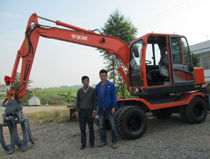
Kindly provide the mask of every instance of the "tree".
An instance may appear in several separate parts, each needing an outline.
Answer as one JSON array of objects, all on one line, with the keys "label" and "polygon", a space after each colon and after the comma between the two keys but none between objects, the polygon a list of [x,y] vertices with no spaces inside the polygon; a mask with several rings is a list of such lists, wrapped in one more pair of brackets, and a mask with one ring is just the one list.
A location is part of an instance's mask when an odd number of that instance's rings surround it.
[{"label": "tree", "polygon": [[66,92],[64,91],[63,91],[59,94],[57,94],[61,96],[65,99],[63,100],[69,104],[72,103],[76,103],[76,97],[72,95],[72,94],[71,90],[70,90]]},{"label": "tree", "polygon": [[[129,45],[131,41],[135,39],[135,36],[137,32],[137,28],[135,28],[131,21],[128,19],[117,10],[115,10],[109,17],[107,21],[102,29],[102,30],[104,34],[114,36],[119,38],[123,41],[128,45]],[[107,53],[103,51],[103,55],[102,56],[104,57],[106,68],[108,72],[109,79],[113,81],[113,82],[116,86],[117,92],[119,92],[118,95],[119,97],[124,98],[125,98],[126,94],[126,86],[121,76],[117,70],[117,69],[119,66],[123,67],[123,65],[115,56],[108,54]]]},{"label": "tree", "polygon": [[194,54],[191,54],[192,58],[193,66],[199,66],[199,64],[200,60],[198,56]]}]

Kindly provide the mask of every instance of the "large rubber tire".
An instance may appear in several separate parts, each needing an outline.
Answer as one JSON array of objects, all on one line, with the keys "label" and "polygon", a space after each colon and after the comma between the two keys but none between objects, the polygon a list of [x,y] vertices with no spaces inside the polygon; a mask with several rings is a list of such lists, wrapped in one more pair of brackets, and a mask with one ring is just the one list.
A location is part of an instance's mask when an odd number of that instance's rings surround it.
[{"label": "large rubber tire", "polygon": [[193,124],[195,123],[199,123],[203,122],[206,118],[208,109],[206,101],[203,98],[199,97],[194,97],[188,105],[186,106],[185,111],[186,118],[188,122]]},{"label": "large rubber tire", "polygon": [[159,109],[161,110],[156,110],[152,111],[152,114],[156,117],[160,119],[166,119],[171,117],[172,113],[173,112],[169,109]]},{"label": "large rubber tire", "polygon": [[115,113],[115,118],[116,124],[120,113],[125,107],[121,107],[117,109]]},{"label": "large rubber tire", "polygon": [[126,109],[128,107],[124,106],[119,108],[118,108],[115,114],[115,121],[117,125],[118,118],[122,110]]},{"label": "large rubber tire", "polygon": [[132,140],[141,137],[145,132],[147,128],[147,119],[144,110],[136,106],[126,106],[126,108],[123,108],[120,112],[117,122],[118,131],[120,136],[125,139]]}]

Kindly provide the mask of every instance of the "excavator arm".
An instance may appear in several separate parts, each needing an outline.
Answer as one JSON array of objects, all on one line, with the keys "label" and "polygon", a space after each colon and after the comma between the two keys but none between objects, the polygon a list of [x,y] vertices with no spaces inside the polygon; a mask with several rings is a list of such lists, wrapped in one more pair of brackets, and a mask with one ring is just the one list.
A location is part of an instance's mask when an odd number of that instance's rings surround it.
[{"label": "excavator arm", "polygon": [[[104,50],[109,54],[115,54],[119,58],[126,68],[128,68],[129,52],[129,48],[123,41],[118,38],[111,36],[100,34],[98,34],[93,31],[87,30],[68,24],[64,23],[60,21],[54,21],[44,18],[38,16],[35,12],[30,18],[27,25],[25,34],[25,38],[20,49],[17,54],[16,58],[11,77],[5,76],[5,81],[7,85],[13,85],[15,81],[16,73],[21,58],[22,60],[21,72],[20,79],[19,88],[16,90],[8,90],[7,95],[9,100],[14,100],[14,98],[21,100],[23,100],[28,82],[33,62],[35,56],[36,50],[40,36],[43,37],[60,40],[79,44],[93,47],[98,48]],[[38,18],[40,18],[57,24],[66,28],[65,29],[61,28],[53,27],[38,24]]]}]

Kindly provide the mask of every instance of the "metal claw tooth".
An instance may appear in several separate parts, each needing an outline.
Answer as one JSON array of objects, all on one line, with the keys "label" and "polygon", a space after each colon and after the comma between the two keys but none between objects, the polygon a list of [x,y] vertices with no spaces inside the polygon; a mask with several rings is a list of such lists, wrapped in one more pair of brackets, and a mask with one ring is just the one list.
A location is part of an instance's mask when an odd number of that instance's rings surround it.
[{"label": "metal claw tooth", "polygon": [[[3,124],[5,125],[1,124],[0,125],[0,140],[2,147],[9,153],[7,154],[12,154],[14,152],[15,148],[15,141],[14,130],[13,126],[12,121],[14,121],[14,118],[9,118],[7,121],[6,119],[7,125]],[[3,129],[4,125],[5,127],[8,126],[9,131],[10,135],[10,143],[11,144],[7,145],[4,138]]]},{"label": "metal claw tooth", "polygon": [[0,124],[0,142],[3,148],[7,151],[9,151],[9,149],[8,145],[6,145],[3,134],[3,126],[4,125]]},{"label": "metal claw tooth", "polygon": [[25,125],[26,123],[26,128],[28,136],[28,138],[32,145],[33,143],[34,145],[34,140],[32,136],[30,125],[30,123],[28,119],[26,119]]}]

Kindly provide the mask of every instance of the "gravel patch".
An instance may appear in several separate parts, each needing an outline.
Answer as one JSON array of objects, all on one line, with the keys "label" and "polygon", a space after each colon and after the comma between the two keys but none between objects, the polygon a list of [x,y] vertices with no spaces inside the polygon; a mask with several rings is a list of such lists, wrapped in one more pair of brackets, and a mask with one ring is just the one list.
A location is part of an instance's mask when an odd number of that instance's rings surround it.
[{"label": "gravel patch", "polygon": [[148,116],[148,128],[145,134],[139,139],[129,141],[119,138],[119,146],[116,150],[111,148],[111,131],[108,132],[109,145],[99,148],[97,146],[99,142],[99,131],[97,126],[95,126],[95,131],[96,139],[95,148],[89,149],[89,144],[85,150],[79,150],[80,146],[80,131],[78,122],[56,123],[52,123],[41,125],[32,125],[32,132],[36,142],[34,145],[28,144],[28,150],[22,153],[20,149],[16,148],[14,154],[10,155],[0,147],[0,159],[14,159],[18,158],[25,159],[38,159],[36,158],[49,159],[98,159],[104,158],[109,159],[128,159],[126,158],[138,159],[206,159],[210,158],[210,113],[209,113],[205,122],[193,125],[180,121],[177,115],[173,115],[170,119],[159,120],[152,116]]}]

